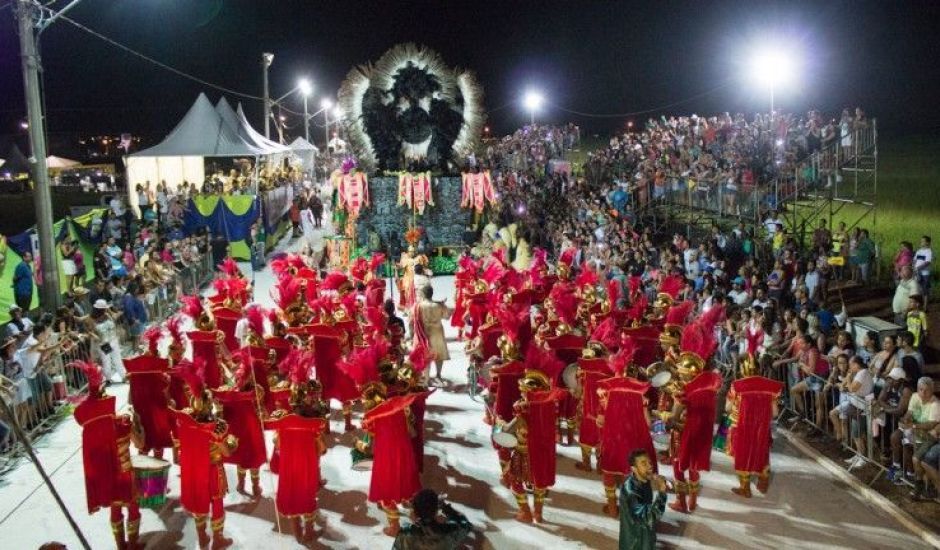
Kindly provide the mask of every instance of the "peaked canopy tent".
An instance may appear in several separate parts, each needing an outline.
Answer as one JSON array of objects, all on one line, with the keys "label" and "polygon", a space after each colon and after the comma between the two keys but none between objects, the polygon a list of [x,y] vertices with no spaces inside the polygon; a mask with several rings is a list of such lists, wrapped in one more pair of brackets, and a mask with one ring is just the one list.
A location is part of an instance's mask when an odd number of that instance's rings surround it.
[{"label": "peaked canopy tent", "polygon": [[302,137],[297,137],[289,146],[293,155],[299,159],[301,166],[304,171],[313,172],[316,157],[319,151],[315,146]]},{"label": "peaked canopy tent", "polygon": [[50,169],[63,169],[76,167],[82,164],[80,162],[61,157],[51,155],[47,157],[47,167]]},{"label": "peaked canopy tent", "polygon": [[9,177],[15,177],[21,174],[28,174],[30,170],[29,162],[20,149],[13,143],[2,157],[5,161],[2,169],[3,175],[9,174]]},{"label": "peaked canopy tent", "polygon": [[257,135],[244,118],[233,112],[230,105],[223,98],[218,107],[214,107],[204,93],[200,94],[182,119],[163,141],[152,147],[126,156],[129,204],[136,209],[137,205],[136,184],[148,181],[155,184],[164,180],[170,189],[174,190],[185,181],[194,183],[199,189],[205,179],[204,158],[209,157],[254,157],[257,163],[258,159],[285,152],[287,148],[272,142],[260,142],[252,136]]}]

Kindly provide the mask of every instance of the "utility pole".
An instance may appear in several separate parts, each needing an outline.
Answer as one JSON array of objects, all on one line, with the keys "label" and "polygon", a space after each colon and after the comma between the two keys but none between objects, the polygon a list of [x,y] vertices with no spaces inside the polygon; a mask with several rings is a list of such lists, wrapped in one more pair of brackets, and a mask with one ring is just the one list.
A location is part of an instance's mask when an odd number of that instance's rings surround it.
[{"label": "utility pole", "polygon": [[271,102],[269,92],[268,69],[273,62],[274,54],[272,53],[262,53],[263,82],[264,114],[264,129],[266,138],[270,140]]},{"label": "utility pole", "polygon": [[304,92],[303,97],[304,121],[304,128],[305,140],[309,142],[310,141],[309,126],[309,122],[310,118],[308,112],[308,94]]},{"label": "utility pole", "polygon": [[37,49],[34,17],[40,16],[37,7],[31,0],[16,0],[16,9],[18,21],[25,97],[27,106],[27,116],[31,155],[29,159],[33,176],[36,219],[40,249],[42,276],[43,283],[40,288],[41,306],[47,311],[54,311],[61,301],[58,265],[54,244],[52,206],[46,157],[47,157],[40,89],[38,76],[41,64]]},{"label": "utility pole", "polygon": [[328,152],[330,138],[329,121],[329,108],[324,109],[325,123],[325,137],[326,139],[323,150],[325,156]]}]

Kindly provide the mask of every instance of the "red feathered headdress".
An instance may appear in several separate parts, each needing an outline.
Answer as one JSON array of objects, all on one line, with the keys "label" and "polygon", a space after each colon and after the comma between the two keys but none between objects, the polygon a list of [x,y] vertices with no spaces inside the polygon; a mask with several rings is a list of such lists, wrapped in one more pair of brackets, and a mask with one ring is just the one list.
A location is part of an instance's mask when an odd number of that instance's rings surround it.
[{"label": "red feathered headdress", "polygon": [[615,319],[612,317],[607,317],[604,321],[599,324],[592,333],[590,337],[591,341],[599,342],[609,349],[615,349],[619,344],[619,335]]},{"label": "red feathered headdress", "polygon": [[597,272],[587,266],[584,267],[575,279],[575,283],[577,287],[593,286],[597,285],[599,278]]},{"label": "red feathered headdress", "polygon": [[502,279],[506,272],[505,266],[498,262],[490,262],[488,266],[484,270],[481,276],[482,279],[490,285],[494,284]]},{"label": "red feathered headdress", "polygon": [[169,318],[166,323],[167,329],[175,344],[179,345],[183,345],[182,321],[182,317],[177,315]]},{"label": "red feathered headdress", "polygon": [[313,355],[310,351],[303,353],[298,353],[298,357],[290,366],[288,378],[292,385],[302,385],[308,382],[311,378],[310,374],[313,363]]},{"label": "red feathered headdress", "polygon": [[351,276],[357,281],[363,281],[369,272],[369,265],[366,259],[360,256],[354,260],[349,269]]},{"label": "red feathered headdress", "polygon": [[675,299],[686,284],[684,277],[677,275],[671,275],[663,279],[659,286],[659,292],[667,294],[673,299]]},{"label": "red feathered headdress", "polygon": [[697,321],[699,323],[704,327],[710,330],[714,329],[715,326],[724,319],[724,314],[725,312],[724,305],[720,304],[714,304],[707,312],[703,313]]},{"label": "red feathered headdress", "polygon": [[367,307],[365,310],[365,317],[372,329],[371,334],[378,334],[385,331],[387,323],[387,317],[384,311],[381,307]]},{"label": "red feathered headdress", "polygon": [[555,311],[559,319],[566,324],[572,325],[576,318],[578,303],[578,299],[571,291],[569,285],[556,285],[552,290],[550,294]]},{"label": "red feathered headdress", "polygon": [[74,361],[68,366],[79,369],[84,373],[88,383],[88,392],[90,396],[97,396],[103,391],[105,380],[100,366],[93,362],[87,361]]},{"label": "red feathered headdress", "polygon": [[560,256],[558,260],[558,264],[563,264],[569,267],[573,264],[575,257],[577,253],[577,248],[573,247],[569,247],[569,248],[563,251]]},{"label": "red feathered headdress", "polygon": [[284,357],[277,365],[278,371],[282,378],[288,378],[290,375],[295,364],[301,360],[302,353],[298,348],[291,347]]},{"label": "red feathered headdress", "polygon": [[346,312],[349,318],[354,320],[357,318],[358,310],[358,300],[356,294],[351,293],[344,296],[341,300],[341,305]]},{"label": "red feathered headdress", "polygon": [[503,267],[508,266],[508,263],[506,253],[506,249],[502,248],[492,251],[491,257]]},{"label": "red feathered headdress", "polygon": [[154,325],[145,330],[142,336],[148,347],[148,353],[153,356],[159,356],[158,347],[159,342],[163,335],[162,329],[158,326]]},{"label": "red feathered headdress", "polygon": [[621,376],[632,362],[637,351],[637,346],[633,339],[625,335],[621,340],[618,353],[611,357],[610,362],[611,368],[616,375]]},{"label": "red feathered headdress", "polygon": [[283,311],[288,309],[291,305],[295,303],[300,296],[302,288],[299,280],[288,275],[280,277],[277,284],[271,293],[272,297],[279,308]]},{"label": "red feathered headdress", "polygon": [[433,358],[433,354],[426,345],[418,344],[408,356],[408,360],[411,364],[414,370],[418,372],[425,372]]},{"label": "red feathered headdress", "polygon": [[205,376],[205,361],[201,358],[197,358],[193,361],[184,360],[178,363],[180,376],[188,386],[193,396],[201,396],[205,389],[204,374]]},{"label": "red feathered headdress", "polygon": [[629,295],[631,299],[637,295],[640,291],[642,283],[642,277],[637,275],[630,275],[628,278]]},{"label": "red feathered headdress", "polygon": [[327,275],[327,277],[321,282],[320,287],[325,290],[337,290],[344,284],[348,284],[348,277],[343,273],[339,271],[333,271]]},{"label": "red feathered headdress", "polygon": [[224,275],[230,278],[238,278],[242,276],[242,274],[237,264],[234,259],[230,257],[226,257],[220,264],[219,269]]},{"label": "red feathered headdress", "polygon": [[370,259],[369,264],[369,271],[372,273],[377,275],[378,269],[385,263],[386,259],[386,255],[383,253],[374,253]]},{"label": "red feathered headdress", "polygon": [[683,325],[687,322],[688,317],[695,305],[695,303],[691,301],[683,301],[671,306],[665,315],[665,319],[664,320],[666,324]]},{"label": "red feathered headdress", "polygon": [[191,296],[185,295],[180,297],[181,305],[180,312],[185,315],[193,319],[194,321],[198,320],[204,311],[204,307],[201,298],[198,296]]},{"label": "red feathered headdress", "polygon": [[504,273],[500,280],[503,287],[505,287],[517,290],[521,290],[525,284],[521,273],[510,266]]},{"label": "red feathered headdress", "polygon": [[642,320],[648,306],[648,299],[645,294],[641,294],[633,301],[632,305],[628,308],[626,316],[627,320],[631,322]]},{"label": "red feathered headdress", "polygon": [[702,324],[696,322],[688,325],[683,329],[680,342],[681,351],[694,353],[706,361],[711,357],[717,348],[717,341],[712,328],[703,326]]},{"label": "red feathered headdress", "polygon": [[607,284],[607,297],[610,304],[611,310],[616,309],[618,304],[622,288],[621,282],[617,279],[611,279]]},{"label": "red feathered headdress", "polygon": [[366,348],[357,349],[345,358],[337,362],[337,367],[344,372],[360,387],[368,383],[379,379],[378,367],[381,360],[388,354],[389,344],[385,339],[378,339]]},{"label": "red feathered headdress", "polygon": [[543,373],[552,381],[553,386],[557,380],[565,366],[564,362],[556,357],[555,354],[538,346],[530,346],[525,359],[525,364],[526,370],[537,370]]},{"label": "red feathered headdress", "polygon": [[248,322],[249,329],[255,333],[259,337],[263,337],[265,333],[265,319],[267,316],[267,312],[263,307],[255,305],[248,308],[245,313],[246,318]]},{"label": "red feathered headdress", "polygon": [[524,322],[528,313],[527,311],[519,312],[508,306],[504,306],[496,309],[494,313],[502,329],[503,334],[505,334],[508,340],[512,342],[517,342]]}]

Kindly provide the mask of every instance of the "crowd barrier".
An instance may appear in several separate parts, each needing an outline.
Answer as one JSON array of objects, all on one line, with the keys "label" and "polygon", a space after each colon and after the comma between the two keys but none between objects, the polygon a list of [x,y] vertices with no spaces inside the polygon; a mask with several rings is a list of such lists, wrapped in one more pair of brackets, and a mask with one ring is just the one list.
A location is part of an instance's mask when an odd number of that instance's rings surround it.
[{"label": "crowd barrier", "polygon": [[765,362],[763,369],[764,375],[784,383],[781,407],[791,428],[806,424],[816,433],[839,444],[842,450],[850,452],[851,456],[842,465],[850,471],[869,465],[876,471],[867,484],[872,485],[886,471],[885,458],[891,456],[891,435],[898,426],[898,415],[883,411],[877,399],[880,388],[876,387],[874,394],[864,397],[844,392],[835,384],[829,384],[828,380],[815,374],[807,374],[801,371],[795,362],[775,367]]},{"label": "crowd barrier", "polygon": [[[70,365],[76,361],[98,361],[98,350],[90,336],[81,332],[70,332],[62,334],[52,333],[50,342],[62,344],[45,354],[38,364],[33,378],[28,379],[21,375],[10,378],[0,375],[0,396],[10,404],[16,418],[7,418],[0,410],[0,476],[14,466],[19,458],[25,454],[21,443],[16,441],[10,425],[15,421],[32,443],[49,431],[61,420],[69,416],[74,406],[87,391],[87,381],[83,373]],[[161,323],[179,310],[179,296],[198,292],[213,278],[213,264],[208,254],[198,262],[183,268],[170,281],[149,290],[144,297],[150,323]],[[124,357],[134,355],[137,344],[121,322],[117,322],[119,339]],[[84,307],[90,312],[90,304],[85,300]]]}]

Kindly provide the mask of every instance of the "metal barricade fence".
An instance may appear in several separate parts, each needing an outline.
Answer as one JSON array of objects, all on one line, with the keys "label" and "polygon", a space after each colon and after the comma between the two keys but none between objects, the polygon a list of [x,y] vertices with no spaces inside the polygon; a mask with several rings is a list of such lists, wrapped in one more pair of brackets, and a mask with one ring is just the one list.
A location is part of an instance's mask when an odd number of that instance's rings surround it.
[{"label": "metal barricade fence", "polygon": [[[70,365],[76,361],[99,361],[98,352],[89,335],[78,332],[55,334],[51,343],[59,343],[43,355],[35,370],[35,376],[28,378],[21,375],[12,378],[0,377],[0,397],[9,402],[16,418],[4,418],[0,412],[0,422],[8,425],[13,422],[17,422],[32,442],[53,428],[57,422],[72,412],[73,406],[87,390],[87,381],[81,370]],[[213,276],[211,257],[205,256],[198,262],[182,269],[173,280],[152,290],[144,299],[151,323],[160,323],[178,310],[179,295],[197,293]],[[4,438],[0,443],[0,476],[14,466],[22,454],[22,446],[13,439],[12,431],[0,426],[0,432]],[[125,330],[120,330],[122,347],[127,351],[131,350],[133,342]]]},{"label": "metal barricade fence", "polygon": [[[868,484],[873,484],[886,470],[883,460],[883,455],[890,452],[890,439],[892,431],[897,425],[896,416],[880,411],[874,395],[866,398],[842,391],[837,384],[829,384],[827,379],[817,375],[801,372],[796,362],[774,367],[765,362],[763,366],[764,375],[782,382],[784,386],[781,408],[789,414],[789,423],[791,428],[805,423],[825,436],[838,442],[841,448],[852,453],[852,457],[845,461],[845,467],[851,471],[868,464],[872,465],[877,471]],[[877,438],[873,433],[873,419],[883,419]]]}]

